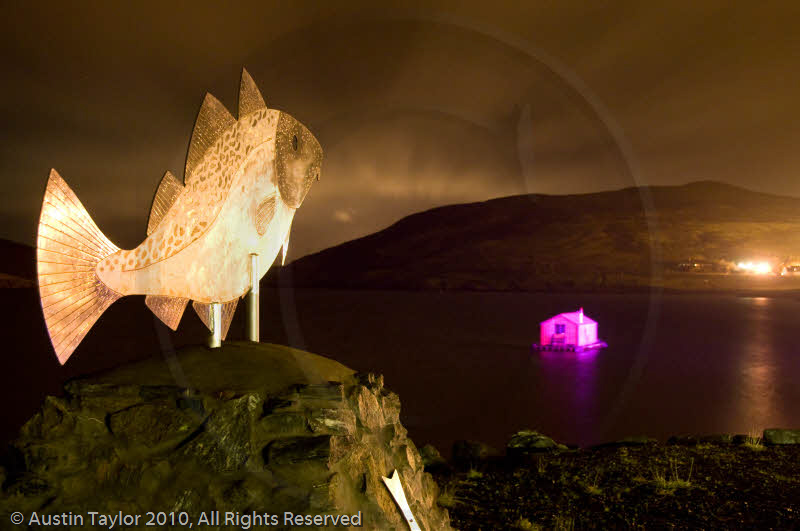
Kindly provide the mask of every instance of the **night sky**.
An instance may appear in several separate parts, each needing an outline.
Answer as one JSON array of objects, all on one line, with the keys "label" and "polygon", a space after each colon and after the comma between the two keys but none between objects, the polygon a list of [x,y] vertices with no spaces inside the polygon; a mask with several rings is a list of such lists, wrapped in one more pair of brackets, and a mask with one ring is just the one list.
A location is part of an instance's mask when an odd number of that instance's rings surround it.
[{"label": "night sky", "polygon": [[3,70],[0,130],[0,236],[33,245],[44,186],[51,166],[60,172],[110,239],[122,247],[136,247],[144,237],[149,209],[157,184],[167,169],[181,177],[194,119],[206,91],[213,93],[235,114],[240,70],[245,66],[261,88],[268,106],[291,113],[316,134],[326,152],[321,182],[315,184],[294,221],[290,259],[384,228],[405,215],[435,206],[522,193],[583,193],[643,184],[678,184],[709,178],[772,193],[800,196],[800,92],[800,4],[789,2],[670,2],[671,7],[639,2],[531,2],[524,8],[517,2],[424,2],[420,7],[376,10],[373,2],[188,2],[145,3],[91,2],[5,3],[0,28]]}]

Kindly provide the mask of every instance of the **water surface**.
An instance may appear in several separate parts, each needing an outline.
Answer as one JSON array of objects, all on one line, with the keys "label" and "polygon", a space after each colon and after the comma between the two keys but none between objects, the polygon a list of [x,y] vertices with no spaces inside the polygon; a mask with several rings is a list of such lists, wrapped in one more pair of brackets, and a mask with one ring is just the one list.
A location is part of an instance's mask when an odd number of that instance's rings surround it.
[{"label": "water surface", "polygon": [[[263,290],[262,340],[292,345],[333,358],[357,370],[384,374],[386,386],[401,395],[403,423],[418,446],[431,441],[446,454],[455,439],[478,439],[502,448],[510,435],[523,428],[536,429],[564,442],[585,445],[641,434],[664,439],[673,434],[708,433],[744,433],[769,427],[800,427],[800,348],[796,342],[800,328],[800,301],[790,298],[744,298],[727,295],[667,295],[655,300],[647,294],[560,295],[527,293],[490,293]],[[125,298],[112,305],[94,327],[66,366],[60,366],[53,355],[41,316],[38,292],[32,290],[4,290],[5,307],[10,310],[0,324],[6,339],[0,379],[0,398],[5,405],[0,421],[0,439],[7,440],[39,408],[46,394],[57,394],[63,380],[153,355],[162,355],[171,348],[201,342],[208,332],[190,309],[176,334],[168,330],[146,308],[142,297]],[[531,352],[530,344],[538,341],[539,322],[557,313],[581,308],[599,323],[599,335],[610,347],[591,354]],[[244,310],[238,309],[228,336],[232,339],[244,337]]]},{"label": "water surface", "polygon": [[[563,294],[304,291],[285,291],[263,305],[263,340],[283,341],[331,357],[355,369],[383,373],[387,387],[400,394],[403,407],[402,420],[419,446],[430,441],[446,452],[455,439],[478,439],[501,447],[513,432],[531,427],[568,443],[587,445],[639,434],[664,439],[673,434],[744,433],[769,427],[800,427],[800,349],[797,344],[800,302],[791,298],[747,298],[728,295],[664,295],[653,300],[649,294]],[[531,352],[530,344],[538,341],[539,322],[557,313],[581,308],[599,323],[599,335],[610,347],[582,354]]]}]

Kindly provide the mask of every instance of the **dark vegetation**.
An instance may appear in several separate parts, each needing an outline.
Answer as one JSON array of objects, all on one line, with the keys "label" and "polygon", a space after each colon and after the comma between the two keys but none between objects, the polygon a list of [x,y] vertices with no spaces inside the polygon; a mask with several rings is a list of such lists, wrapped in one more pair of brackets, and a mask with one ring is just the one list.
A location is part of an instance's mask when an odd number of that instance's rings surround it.
[{"label": "dark vegetation", "polygon": [[800,526],[800,445],[764,445],[758,437],[718,437],[673,439],[672,444],[662,445],[644,440],[624,442],[587,449],[545,449],[522,456],[489,457],[462,462],[454,468],[440,463],[432,467],[442,490],[439,503],[448,507],[453,527],[461,530],[522,529],[794,529]]}]

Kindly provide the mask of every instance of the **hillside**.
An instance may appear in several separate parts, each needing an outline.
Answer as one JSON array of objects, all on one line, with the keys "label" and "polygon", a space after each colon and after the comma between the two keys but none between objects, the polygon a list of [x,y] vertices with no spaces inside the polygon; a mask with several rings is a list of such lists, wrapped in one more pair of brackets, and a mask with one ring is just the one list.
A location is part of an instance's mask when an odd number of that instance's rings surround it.
[{"label": "hillside", "polygon": [[0,239],[0,288],[23,288],[35,286],[36,269],[35,258],[35,249],[26,245],[4,239]]},{"label": "hillside", "polygon": [[[658,186],[589,194],[554,196],[532,194],[495,199],[483,202],[442,207],[409,216],[382,231],[302,258],[291,264],[291,282],[297,286],[358,288],[536,290],[548,289],[640,287],[663,281],[669,287],[697,287],[694,282],[676,281],[687,274],[673,275],[679,263],[691,260],[725,263],[758,258],[780,260],[800,254],[800,199],[765,194],[715,182],[699,182],[680,186]],[[664,278],[653,281],[653,256],[661,256],[655,263]],[[642,198],[649,194],[653,207],[646,212]],[[730,275],[730,282],[741,288],[742,276]]]},{"label": "hillside", "polygon": [[[290,283],[294,286],[371,289],[559,290],[570,289],[618,289],[662,284],[667,287],[697,289],[800,288],[800,280],[678,273],[678,264],[698,260],[722,267],[741,260],[769,259],[775,262],[800,256],[800,199],[760,193],[721,183],[705,181],[679,186],[658,186],[579,195],[520,195],[475,203],[445,206],[408,216],[384,230],[299,259],[282,270],[276,266],[265,279],[265,284]],[[0,284],[4,287],[28,287],[35,284],[35,252],[31,247],[0,239]],[[653,206],[645,210],[643,197]]]}]

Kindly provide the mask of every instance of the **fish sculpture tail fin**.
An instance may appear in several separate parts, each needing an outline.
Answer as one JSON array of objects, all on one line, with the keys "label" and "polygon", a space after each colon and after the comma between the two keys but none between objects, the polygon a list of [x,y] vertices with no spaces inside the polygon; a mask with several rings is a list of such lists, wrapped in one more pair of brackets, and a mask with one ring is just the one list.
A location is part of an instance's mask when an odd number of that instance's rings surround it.
[{"label": "fish sculpture tail fin", "polygon": [[104,258],[120,250],[102,234],[72,190],[55,170],[51,170],[44,197],[38,229],[37,244],[37,271],[40,296],[47,329],[58,360],[63,365],[103,312],[122,295],[112,290],[98,278],[95,267]]}]

